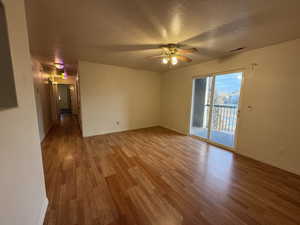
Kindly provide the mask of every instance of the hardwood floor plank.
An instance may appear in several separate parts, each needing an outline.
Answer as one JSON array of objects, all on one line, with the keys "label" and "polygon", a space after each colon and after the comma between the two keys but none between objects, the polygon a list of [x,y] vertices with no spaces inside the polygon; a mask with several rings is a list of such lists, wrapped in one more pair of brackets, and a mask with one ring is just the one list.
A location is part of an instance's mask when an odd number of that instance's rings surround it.
[{"label": "hardwood floor plank", "polygon": [[164,128],[156,127],[85,138],[81,138],[76,118],[69,116],[65,116],[59,125],[53,128],[42,145],[46,187],[49,205],[44,225],[175,225],[300,225],[300,177],[262,163],[207,144],[191,137],[184,136]]}]

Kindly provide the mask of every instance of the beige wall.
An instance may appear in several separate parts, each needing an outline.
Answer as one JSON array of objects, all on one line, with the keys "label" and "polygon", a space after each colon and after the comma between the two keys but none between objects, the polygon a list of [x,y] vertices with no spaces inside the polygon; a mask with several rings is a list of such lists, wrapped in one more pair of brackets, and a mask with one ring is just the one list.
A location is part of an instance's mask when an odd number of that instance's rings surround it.
[{"label": "beige wall", "polygon": [[82,132],[82,123],[81,108],[81,99],[80,95],[81,97],[80,89],[79,74],[77,74],[76,86],[77,102],[77,110],[78,120],[81,132]]},{"label": "beige wall", "polygon": [[52,126],[54,121],[52,115],[52,104],[53,100],[52,91],[51,89],[53,88],[51,84],[48,80],[49,75],[44,73],[40,64],[37,60],[33,59],[32,62],[32,66],[34,78],[34,88],[36,103],[37,111],[38,123],[39,127],[40,141],[42,141],[45,137]]},{"label": "beige wall", "polygon": [[54,86],[52,83],[52,88],[50,93],[51,97],[51,107],[52,117],[52,121],[54,121],[54,123],[59,121],[59,115],[60,117],[58,105],[59,104],[58,101],[58,85],[54,84]]},{"label": "beige wall", "polygon": [[[81,104],[83,136],[88,136],[114,132],[125,130],[154,126],[159,124],[160,108],[160,75],[157,73],[114,66],[85,62],[80,60],[79,64]],[[117,121],[120,122],[118,126]]]},{"label": "beige wall", "polygon": [[19,0],[4,0],[8,22],[9,38],[12,56],[13,67],[18,103],[18,107],[5,110],[0,110],[0,190],[0,225],[38,225],[42,224],[43,216],[47,206],[47,201],[45,189],[42,162],[35,103],[31,65],[31,60],[29,51],[24,5],[24,2]]},{"label": "beige wall", "polygon": [[71,103],[72,114],[76,114],[77,116],[78,112],[78,107],[77,94],[76,90],[77,92],[76,82],[75,85],[71,85],[70,87],[70,91]]},{"label": "beige wall", "polygon": [[[245,76],[242,100],[240,120],[238,134],[237,152],[253,158],[295,173],[300,174],[300,165],[299,161],[300,157],[299,145],[300,135],[299,129],[300,123],[300,102],[299,97],[300,71],[299,67],[300,51],[300,39],[251,51],[225,59],[212,61],[167,72],[162,75],[162,99],[161,104],[162,108],[161,123],[164,126],[178,131],[187,134],[189,133],[189,129],[192,89],[192,77],[197,76],[206,75],[213,72],[218,72],[237,69],[243,67],[247,68]],[[252,72],[250,64],[257,63],[258,65]],[[247,110],[248,105],[253,107],[252,111]]]}]

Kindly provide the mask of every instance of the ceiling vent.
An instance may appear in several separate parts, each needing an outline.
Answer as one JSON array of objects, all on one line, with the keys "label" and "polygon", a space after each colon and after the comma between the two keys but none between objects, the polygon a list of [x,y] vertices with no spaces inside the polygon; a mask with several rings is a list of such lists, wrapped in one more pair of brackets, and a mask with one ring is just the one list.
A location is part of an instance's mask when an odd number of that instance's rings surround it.
[{"label": "ceiling vent", "polygon": [[245,49],[247,47],[241,47],[234,49],[230,50],[230,52],[237,52]]}]

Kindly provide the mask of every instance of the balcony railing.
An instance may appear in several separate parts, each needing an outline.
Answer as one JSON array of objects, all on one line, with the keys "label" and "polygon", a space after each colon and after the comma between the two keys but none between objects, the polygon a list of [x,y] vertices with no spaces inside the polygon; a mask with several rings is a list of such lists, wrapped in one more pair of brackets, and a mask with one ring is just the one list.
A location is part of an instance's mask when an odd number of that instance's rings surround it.
[{"label": "balcony railing", "polygon": [[[213,106],[212,116],[211,121],[212,119],[211,128],[213,130],[225,132],[234,133],[236,126],[238,109],[237,105],[229,105],[219,104]],[[205,105],[208,110],[205,110],[208,112],[211,105]]]}]

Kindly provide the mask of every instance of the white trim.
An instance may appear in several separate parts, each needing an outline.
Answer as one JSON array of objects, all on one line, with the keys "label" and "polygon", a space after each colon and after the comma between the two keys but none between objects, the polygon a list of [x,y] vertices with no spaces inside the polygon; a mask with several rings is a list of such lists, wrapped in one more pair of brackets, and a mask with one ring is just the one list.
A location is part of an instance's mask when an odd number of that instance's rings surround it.
[{"label": "white trim", "polygon": [[154,125],[145,126],[137,128],[127,128],[116,130],[118,129],[114,130],[110,130],[106,131],[93,134],[86,135],[86,134],[81,136],[84,138],[87,138],[96,136],[105,135],[111,134],[124,132],[129,131],[133,131],[137,130],[150,128],[162,126],[158,124],[152,124]]},{"label": "white trim", "polygon": [[189,137],[195,138],[206,143],[210,145],[215,146],[224,150],[226,150],[232,152],[236,152],[236,149],[229,146],[224,145],[216,142],[214,142],[206,138],[204,138],[200,136],[197,136],[192,134],[188,136],[191,136]]},{"label": "white trim", "polygon": [[43,138],[42,136],[40,142],[42,144],[46,138],[50,131],[54,125],[55,123],[52,121],[50,126],[48,128],[44,134]]},{"label": "white trim", "polygon": [[186,133],[185,133],[174,128],[171,128],[167,126],[163,125],[158,125],[161,127],[171,130],[183,135],[188,136],[190,135]]},{"label": "white trim", "polygon": [[238,104],[237,118],[235,130],[234,139],[234,150],[237,151],[238,142],[239,130],[240,119],[242,104],[243,100],[242,99],[244,95],[243,92],[244,94],[245,78],[247,69],[246,69],[242,71],[241,70],[242,76],[242,77],[240,89],[239,103]]},{"label": "white trim", "polygon": [[215,103],[214,105],[215,89],[216,89],[215,85],[216,81],[215,82],[216,76],[217,75],[212,75],[211,92],[209,98],[210,98],[209,102],[210,108],[208,118],[208,126],[207,124],[208,130],[207,135],[207,139],[210,140],[211,131],[212,119],[213,111],[214,107]]},{"label": "white trim", "polygon": [[[230,151],[237,151],[238,133],[240,112],[242,103],[243,92],[244,86],[245,76],[247,72],[245,72],[249,69],[246,67],[242,67],[236,69],[228,70],[224,72],[219,72],[207,73],[210,75],[200,76],[193,76],[192,79],[193,84],[192,89],[192,99],[191,97],[192,103],[190,109],[190,114],[191,114],[190,118],[188,135],[197,137],[199,136],[196,136],[191,133],[192,127],[193,111],[194,87],[194,83],[196,79],[201,79],[211,77],[213,78],[211,98],[213,98],[215,89],[214,85],[215,81],[215,77],[219,75],[225,75],[233,73],[242,73],[242,78],[240,90],[240,94],[238,106],[237,122],[236,125],[234,137],[234,147],[227,146],[217,143],[214,142],[209,139],[210,137],[210,131],[211,121],[209,121],[208,136],[209,137],[205,138],[200,137],[200,140],[201,139],[208,143],[213,145],[217,145],[224,148],[230,149]],[[251,63],[253,64],[250,64],[252,72],[253,73],[254,73],[254,69],[257,64],[255,63]],[[211,119],[211,115],[213,107],[211,107],[210,111],[209,120]],[[211,99],[211,105],[213,105],[213,99]]]},{"label": "white trim", "polygon": [[48,206],[48,200],[49,199],[45,198],[42,206],[40,210],[40,211],[37,223],[39,225],[43,225],[44,221]]},{"label": "white trim", "polygon": [[192,79],[202,78],[210,76],[218,75],[222,74],[222,75],[234,73],[238,71],[243,71],[248,69],[249,67],[253,69],[257,66],[259,65],[256,63],[252,63],[247,65],[239,67],[238,67],[234,69],[233,67],[233,69],[223,70],[211,72],[207,72],[199,75],[192,76]]},{"label": "white trim", "polygon": [[190,115],[189,126],[188,135],[191,135],[192,126],[194,117],[193,113],[194,111],[194,98],[195,86],[195,82],[196,78],[193,78],[192,81],[192,92],[191,101],[191,105],[190,110],[191,108]]}]

